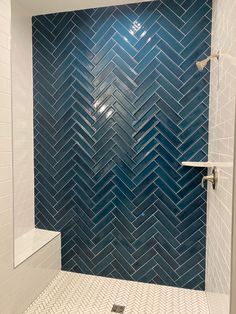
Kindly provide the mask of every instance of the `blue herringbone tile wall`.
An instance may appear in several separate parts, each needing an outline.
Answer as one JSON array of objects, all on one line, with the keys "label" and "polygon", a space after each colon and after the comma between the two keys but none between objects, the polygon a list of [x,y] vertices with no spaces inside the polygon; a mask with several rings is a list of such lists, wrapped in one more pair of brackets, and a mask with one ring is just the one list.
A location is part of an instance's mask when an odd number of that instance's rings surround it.
[{"label": "blue herringbone tile wall", "polygon": [[36,221],[38,227],[62,231],[62,255],[63,269],[91,274],[198,289],[204,289],[205,251],[205,225],[206,193],[200,186],[203,170],[181,167],[181,160],[207,160],[207,147],[209,71],[197,72],[194,62],[210,53],[211,2],[203,0],[159,0],[153,2],[33,17],[34,83],[35,162],[36,188]]}]

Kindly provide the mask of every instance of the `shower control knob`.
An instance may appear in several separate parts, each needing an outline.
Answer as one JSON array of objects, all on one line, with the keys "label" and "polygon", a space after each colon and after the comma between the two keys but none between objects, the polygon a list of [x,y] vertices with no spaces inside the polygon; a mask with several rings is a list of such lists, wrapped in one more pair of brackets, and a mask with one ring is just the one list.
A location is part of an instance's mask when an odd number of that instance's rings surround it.
[{"label": "shower control knob", "polygon": [[203,176],[201,184],[203,189],[204,187],[204,183],[207,181],[211,182],[212,184],[213,189],[215,190],[216,186],[217,178],[217,172],[216,167],[214,167],[212,168],[212,172],[211,174],[207,176]]}]

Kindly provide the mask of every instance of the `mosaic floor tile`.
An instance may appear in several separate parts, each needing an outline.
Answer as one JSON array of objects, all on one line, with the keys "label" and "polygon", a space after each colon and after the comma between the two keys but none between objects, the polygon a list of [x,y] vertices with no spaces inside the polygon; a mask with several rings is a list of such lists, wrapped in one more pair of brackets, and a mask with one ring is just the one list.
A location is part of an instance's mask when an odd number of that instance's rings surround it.
[{"label": "mosaic floor tile", "polygon": [[205,293],[202,291],[198,291],[172,287],[162,286],[153,284],[141,283],[102,277],[66,272],[60,272],[54,280],[25,312],[24,314],[50,314],[54,313],[73,314],[111,314],[115,304],[125,308],[123,312],[125,314],[195,314],[209,314]]}]

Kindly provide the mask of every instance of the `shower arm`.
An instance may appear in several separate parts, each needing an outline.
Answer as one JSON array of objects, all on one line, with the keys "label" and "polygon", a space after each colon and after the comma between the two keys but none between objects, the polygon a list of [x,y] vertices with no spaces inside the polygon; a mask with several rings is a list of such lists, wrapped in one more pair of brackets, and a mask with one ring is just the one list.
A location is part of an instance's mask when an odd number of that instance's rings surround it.
[{"label": "shower arm", "polygon": [[202,71],[207,65],[209,61],[216,58],[218,60],[219,60],[219,56],[220,56],[218,52],[217,54],[213,54],[208,57],[207,58],[200,61],[198,61],[197,60],[196,65],[199,71]]},{"label": "shower arm", "polygon": [[209,63],[210,60],[217,58],[215,59],[219,59],[219,54],[217,53],[218,54],[214,54],[210,55],[207,59]]}]

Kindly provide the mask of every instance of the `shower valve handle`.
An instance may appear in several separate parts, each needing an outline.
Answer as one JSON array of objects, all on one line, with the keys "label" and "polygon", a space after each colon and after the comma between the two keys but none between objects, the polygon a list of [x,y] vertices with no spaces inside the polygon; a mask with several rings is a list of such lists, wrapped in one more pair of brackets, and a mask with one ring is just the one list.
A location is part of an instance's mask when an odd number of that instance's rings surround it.
[{"label": "shower valve handle", "polygon": [[217,174],[216,167],[213,167],[212,172],[210,175],[206,176],[205,175],[202,179],[201,185],[203,189],[204,187],[204,183],[207,181],[211,182],[212,184],[213,189],[215,190],[216,186],[217,178]]}]

